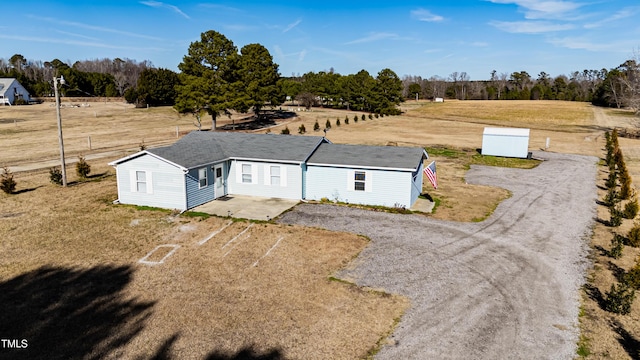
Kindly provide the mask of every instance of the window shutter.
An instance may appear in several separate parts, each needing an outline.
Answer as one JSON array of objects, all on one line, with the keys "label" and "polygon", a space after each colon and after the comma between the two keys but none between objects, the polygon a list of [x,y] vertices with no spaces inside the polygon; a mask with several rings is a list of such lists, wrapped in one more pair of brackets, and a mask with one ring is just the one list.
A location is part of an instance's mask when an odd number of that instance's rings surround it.
[{"label": "window shutter", "polygon": [[347,189],[350,191],[355,191],[355,171],[353,170],[348,170],[347,173]]},{"label": "window shutter", "polygon": [[242,184],[242,163],[238,162],[235,162],[236,176],[236,183],[238,184]]},{"label": "window shutter", "polygon": [[146,171],[146,189],[148,194],[152,194],[153,192],[153,187],[152,172],[148,171]]},{"label": "window shutter", "polygon": [[372,192],[372,183],[373,171],[366,171],[365,174],[365,192]]},{"label": "window shutter", "polygon": [[271,185],[271,173],[270,168],[271,170],[271,165],[269,164],[265,164],[264,167],[264,185]]},{"label": "window shutter", "polygon": [[129,169],[130,181],[130,191],[133,192],[137,192],[136,169],[132,169],[130,171]]},{"label": "window shutter", "polygon": [[287,170],[286,166],[281,166],[280,169],[280,186],[282,187],[286,187],[287,185]]},{"label": "window shutter", "polygon": [[255,184],[259,183],[258,182],[258,166],[255,164],[251,164],[252,182],[250,183]]}]

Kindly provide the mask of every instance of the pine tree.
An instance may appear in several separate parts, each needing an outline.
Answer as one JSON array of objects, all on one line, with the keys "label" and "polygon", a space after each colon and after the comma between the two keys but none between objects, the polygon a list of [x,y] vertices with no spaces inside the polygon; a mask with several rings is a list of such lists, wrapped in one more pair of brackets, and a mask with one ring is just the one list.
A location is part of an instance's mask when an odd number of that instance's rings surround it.
[{"label": "pine tree", "polygon": [[4,166],[2,170],[3,170],[2,174],[0,176],[0,189],[4,192],[8,194],[13,194],[17,185],[15,180],[14,180],[12,172],[7,168],[9,167]]}]

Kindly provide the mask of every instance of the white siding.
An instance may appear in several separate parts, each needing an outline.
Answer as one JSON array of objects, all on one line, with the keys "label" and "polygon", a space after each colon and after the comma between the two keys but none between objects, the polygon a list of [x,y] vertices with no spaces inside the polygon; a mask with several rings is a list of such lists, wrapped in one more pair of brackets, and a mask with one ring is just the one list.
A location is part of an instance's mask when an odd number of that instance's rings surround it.
[{"label": "white siding", "polygon": [[[411,207],[412,203],[412,172],[374,170],[366,169],[353,169],[307,165],[306,182],[306,200],[319,200],[323,198],[356,204],[377,205],[390,207],[399,206]],[[366,171],[365,191],[355,191],[354,186],[354,171]]]},{"label": "white siding", "polygon": [[[4,95],[4,99],[7,99],[11,104],[15,104],[15,100],[17,99],[16,94],[23,99],[28,102],[30,101],[30,95],[26,89],[15,79],[8,84],[4,84],[5,85],[0,91],[0,95]],[[2,102],[0,102],[0,105],[2,105]],[[3,81],[5,83],[8,81]]]},{"label": "white siding", "polygon": [[[186,209],[185,186],[185,177],[182,170],[168,163],[149,155],[143,155],[117,165],[117,178],[119,202],[125,204],[130,204],[184,210]],[[146,175],[147,187],[146,192],[137,192],[135,186],[136,182],[135,171],[145,171]]]},{"label": "white siding", "polygon": [[525,158],[528,156],[529,134],[529,129],[511,128],[492,128],[488,127],[484,129],[482,144],[482,155],[502,156],[509,157]]},{"label": "white siding", "polygon": [[[228,178],[228,193],[231,194],[292,199],[301,199],[302,195],[302,173],[300,165],[265,162],[241,161],[231,161],[231,165]],[[271,185],[270,172],[271,166],[279,166],[280,170],[280,185]],[[242,164],[247,165],[251,165],[251,183],[242,183]]]}]

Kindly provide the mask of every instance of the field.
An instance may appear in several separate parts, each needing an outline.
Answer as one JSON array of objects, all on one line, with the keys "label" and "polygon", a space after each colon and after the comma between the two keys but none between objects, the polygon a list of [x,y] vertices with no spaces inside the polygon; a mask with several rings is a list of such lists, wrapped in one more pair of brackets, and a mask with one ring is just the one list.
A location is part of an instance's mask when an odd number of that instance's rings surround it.
[{"label": "field", "polygon": [[[295,226],[255,223],[239,238],[232,240],[251,224],[236,221],[202,245],[204,238],[227,225],[228,219],[192,217],[110,204],[117,196],[114,173],[105,163],[138,150],[142,141],[147,147],[172,143],[179,135],[195,128],[192,117],[182,116],[167,108],[138,109],[119,103],[92,103],[88,106],[62,108],[66,154],[71,161],[82,153],[89,159],[94,176],[87,181],[76,180],[72,165],[68,169],[73,186],[63,189],[49,183],[45,164],[55,164],[58,154],[55,109],[48,104],[0,109],[0,135],[3,151],[0,165],[26,171],[16,173],[18,195],[0,195],[0,232],[2,236],[0,259],[0,300],[4,310],[0,324],[22,324],[21,328],[2,328],[1,335],[29,340],[28,351],[45,353],[54,346],[67,356],[86,357],[103,353],[112,358],[156,355],[171,358],[231,358],[248,353],[290,358],[360,358],[376,352],[410,303],[402,297],[333,280],[332,276],[367,246],[367,239],[356,235]],[[465,183],[464,176],[480,144],[484,125],[531,127],[530,149],[544,149],[548,137],[551,143],[548,151],[603,156],[603,131],[614,126],[628,126],[631,118],[624,112],[595,109],[586,104],[563,102],[460,102],[454,101],[441,104],[410,102],[403,104],[404,115],[361,121],[362,113],[316,108],[258,132],[279,132],[287,126],[293,134],[303,123],[311,136],[314,122],[332,122],[326,137],[337,143],[417,145],[426,147],[438,164],[439,190],[424,188],[439,204],[432,217],[445,220],[479,221],[491,215],[498,202],[510,196],[507,190]],[[590,358],[635,358],[629,347],[640,340],[638,300],[630,316],[614,316],[599,309],[597,302],[585,295],[581,322]],[[594,249],[595,270],[590,276],[592,285],[604,293],[614,279],[610,260]],[[636,140],[620,139],[632,177],[640,180],[640,148]],[[601,224],[594,225],[593,247],[608,248],[612,230]],[[137,262],[147,255],[157,262],[168,252],[166,247],[150,254],[158,245],[176,245],[180,247],[160,265],[145,265]],[[623,258],[614,262],[620,268],[628,269],[639,252],[627,246]],[[607,219],[605,208],[599,210],[599,217]],[[61,329],[57,326],[62,320],[69,325]],[[241,122],[244,116],[234,115],[234,120]],[[600,172],[599,185],[607,176]],[[221,118],[220,126],[231,121]]]}]

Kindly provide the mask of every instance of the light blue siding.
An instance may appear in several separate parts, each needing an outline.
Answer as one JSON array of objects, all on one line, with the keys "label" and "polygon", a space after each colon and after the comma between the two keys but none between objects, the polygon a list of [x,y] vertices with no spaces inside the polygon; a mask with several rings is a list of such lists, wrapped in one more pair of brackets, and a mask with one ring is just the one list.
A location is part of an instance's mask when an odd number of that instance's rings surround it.
[{"label": "light blue siding", "polygon": [[418,198],[422,191],[423,177],[423,166],[422,159],[416,172],[412,174],[412,178],[413,182],[411,190],[411,205],[413,205]]},{"label": "light blue siding", "polygon": [[[232,160],[230,166],[227,179],[228,189],[229,194],[269,197],[291,199],[302,199],[302,172],[300,164],[286,164],[273,162],[240,161]],[[271,184],[269,173],[271,166],[277,166],[280,170],[280,184]],[[242,164],[251,165],[251,183],[244,183],[242,180]]]},{"label": "light blue siding", "polygon": [[[116,165],[119,203],[130,204],[184,210],[186,209],[186,199],[184,193],[185,186],[184,175],[181,169],[173,165],[149,155],[144,155]],[[146,175],[148,192],[138,192],[135,186],[135,177],[136,171],[144,171]]]},{"label": "light blue siding", "polygon": [[[191,169],[189,171],[186,175],[185,182],[186,180],[187,208],[189,209],[208,202],[214,200],[215,196],[214,176],[212,169],[212,165],[207,165],[207,166]],[[199,179],[199,170],[203,168],[206,169],[208,182],[207,186],[200,188]]]},{"label": "light blue siding", "polygon": [[[412,173],[408,171],[376,170],[368,169],[352,169],[312,165],[307,165],[305,193],[308,200],[319,200],[323,198],[356,204],[377,205],[390,207],[399,206],[410,207],[413,203],[412,188],[413,184]],[[356,191],[353,187],[353,171],[366,171],[366,178],[365,191]]]}]

